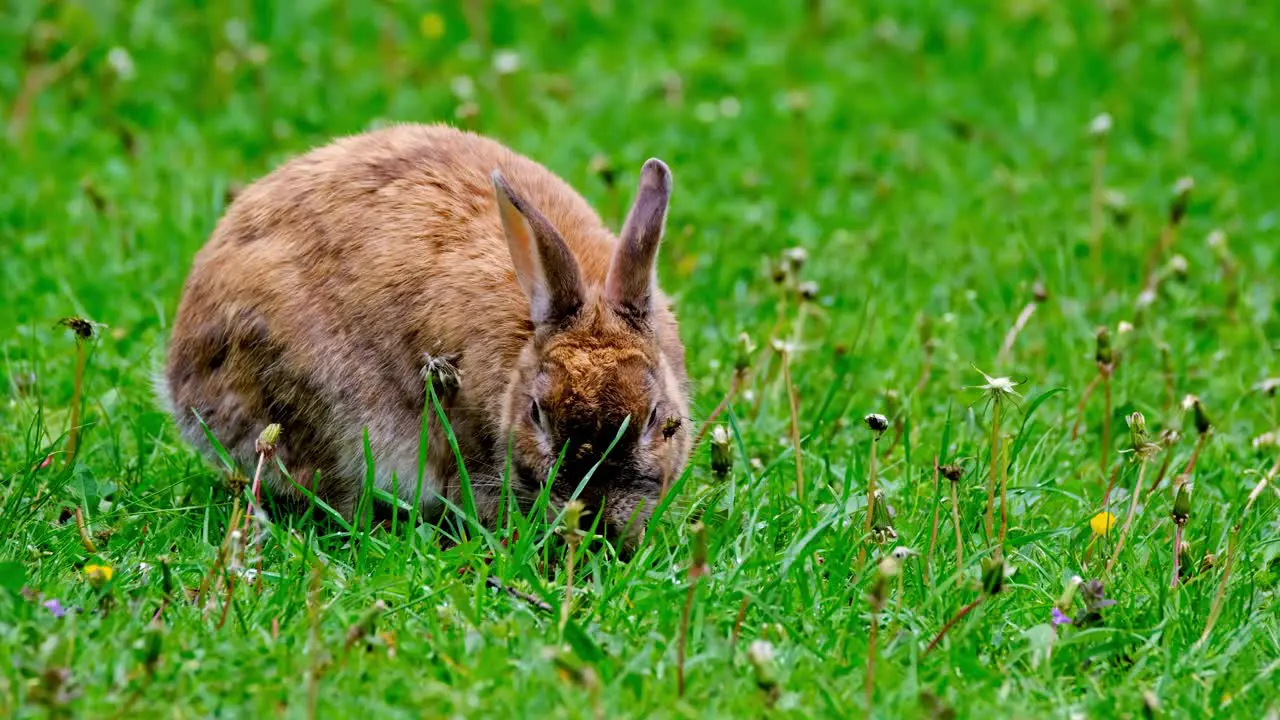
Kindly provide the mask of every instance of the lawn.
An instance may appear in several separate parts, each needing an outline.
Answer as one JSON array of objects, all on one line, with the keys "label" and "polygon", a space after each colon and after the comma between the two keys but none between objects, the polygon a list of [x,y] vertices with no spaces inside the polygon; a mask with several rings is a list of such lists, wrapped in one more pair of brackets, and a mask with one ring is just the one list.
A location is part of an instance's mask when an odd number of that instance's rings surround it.
[{"label": "lawn", "polygon": [[[1190,0],[938,2],[541,2],[201,3],[17,0],[0,15],[0,529],[0,710],[2,717],[687,717],[1274,717],[1280,705],[1280,516],[1277,382],[1280,366],[1280,4]],[[249,495],[180,440],[150,391],[189,263],[236,191],[290,156],[339,136],[399,121],[446,121],[492,135],[562,175],[617,227],[646,157],[664,158],[676,182],[659,275],[680,316],[694,390],[693,428],[736,389],[634,557],[621,563],[598,541],[577,548],[568,615],[566,546],[553,526],[511,518],[490,535],[398,520],[393,527],[276,515],[232,549],[228,529]],[[58,321],[72,316],[95,322],[86,340]],[[733,462],[712,472],[713,450]]]}]

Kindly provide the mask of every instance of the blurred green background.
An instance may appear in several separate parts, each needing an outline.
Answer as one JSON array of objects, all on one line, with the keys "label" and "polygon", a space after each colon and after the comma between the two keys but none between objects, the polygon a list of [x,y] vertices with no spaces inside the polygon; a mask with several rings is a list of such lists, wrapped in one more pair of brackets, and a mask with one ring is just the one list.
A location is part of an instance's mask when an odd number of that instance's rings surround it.
[{"label": "blurred green background", "polygon": [[[780,714],[844,714],[861,701],[866,576],[825,575],[851,563],[835,492],[866,475],[864,412],[885,411],[907,429],[881,469],[904,544],[927,543],[929,455],[982,457],[986,427],[975,368],[1026,380],[1025,397],[1063,387],[1018,434],[1028,455],[1013,468],[1017,594],[956,639],[952,656],[921,663],[915,651],[968,596],[963,584],[932,586],[911,570],[903,625],[915,641],[885,646],[880,699],[889,716],[918,716],[920,691],[935,692],[964,716],[1097,717],[1137,713],[1143,689],[1156,688],[1173,715],[1264,708],[1275,666],[1276,532],[1261,520],[1246,530],[1219,637],[1192,652],[1217,581],[1205,578],[1182,598],[1168,598],[1162,496],[1112,593],[1123,600],[1112,627],[1066,637],[1050,663],[1046,615],[1065,578],[1082,570],[1095,502],[1101,408],[1095,399],[1079,442],[1066,439],[1082,391],[1095,375],[1094,328],[1135,322],[1114,387],[1112,459],[1126,443],[1123,414],[1142,409],[1154,428],[1187,427],[1167,393],[1200,393],[1213,410],[1218,436],[1201,461],[1197,518],[1188,531],[1197,555],[1225,552],[1227,519],[1272,457],[1250,440],[1277,424],[1275,404],[1252,389],[1276,370],[1280,323],[1280,3],[1192,0],[804,1],[558,2],[162,2],[7,0],[0,11],[0,358],[7,401],[0,409],[0,455],[10,506],[33,508],[3,557],[22,564],[26,584],[72,604],[93,598],[75,573],[85,559],[65,512],[81,503],[113,541],[102,550],[138,604],[65,630],[28,602],[0,634],[8,707],[24,708],[43,668],[69,666],[88,707],[193,715],[300,714],[307,659],[302,583],[286,557],[277,569],[295,581],[261,595],[234,634],[216,635],[196,609],[176,611],[164,674],[151,686],[132,685],[156,580],[136,568],[175,552],[185,585],[197,585],[215,554],[229,499],[209,491],[218,476],[183,445],[151,399],[150,383],[189,264],[235,192],[287,158],[340,136],[395,122],[448,122],[493,136],[559,173],[617,227],[646,157],[666,159],[677,183],[660,267],[664,289],[675,297],[695,386],[694,421],[706,415],[728,388],[736,335],[747,330],[762,346],[784,326],[769,269],[784,247],[809,250],[804,277],[819,284],[794,365],[808,473],[819,493],[813,509],[792,502],[787,409],[775,383],[752,384],[740,421],[738,480],[713,544],[722,557],[695,618],[688,702],[670,700],[687,537],[678,524],[629,569],[593,570],[583,620],[609,715],[747,715],[763,706],[750,669],[727,641],[742,596],[756,597],[742,637],[775,641],[785,683]],[[451,598],[396,616],[403,652],[382,665],[366,658],[332,671],[321,707],[333,712],[590,714],[589,691],[561,681],[544,653],[557,632],[462,571],[484,566],[465,551],[439,554],[416,542],[394,543],[375,569],[326,580],[328,643],[334,647],[375,596],[417,607],[427,586]],[[87,433],[76,465],[26,499],[14,491],[66,428],[74,365],[73,343],[55,321],[73,314],[104,324],[85,382]],[[1175,252],[1188,268],[1145,314],[1136,309],[1149,250],[1167,220],[1172,185],[1185,175],[1196,182]],[[1110,114],[1104,182],[1110,198],[1098,264],[1090,256],[1091,121]],[[1003,361],[997,348],[1039,280],[1048,295]],[[555,601],[562,581],[532,564],[501,570]],[[1238,271],[1229,274],[1205,236],[1223,229]],[[986,492],[976,481],[962,491],[967,519],[980,515]],[[699,454],[688,491],[711,483]],[[331,536],[318,546],[340,559],[347,547]],[[951,537],[944,526],[938,562],[948,566]],[[285,617],[279,643],[262,629]]]}]

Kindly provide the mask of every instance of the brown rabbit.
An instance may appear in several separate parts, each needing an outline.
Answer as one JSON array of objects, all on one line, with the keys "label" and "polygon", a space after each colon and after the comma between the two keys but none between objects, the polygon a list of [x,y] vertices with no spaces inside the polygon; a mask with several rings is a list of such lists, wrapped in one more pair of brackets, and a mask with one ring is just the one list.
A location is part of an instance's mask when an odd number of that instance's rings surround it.
[{"label": "brown rabbit", "polygon": [[[616,240],[585,200],[549,170],[491,140],[444,126],[402,125],[346,138],[292,160],[242,191],[195,260],[174,324],[162,386],[184,438],[209,452],[196,412],[238,463],[252,466],[256,439],[267,423],[282,424],[278,455],[292,477],[350,519],[366,478],[362,434],[368,429],[378,487],[414,499],[427,365],[457,370],[452,387],[437,386],[471,481],[481,521],[495,523],[508,456],[514,495],[526,504],[543,488],[562,449],[565,455],[549,494],[557,506],[567,501],[589,469],[599,462],[626,418],[630,424],[579,495],[611,534],[631,526],[628,544],[639,537],[664,485],[681,472],[689,455],[687,375],[675,316],[655,282],[655,262],[670,196],[671,176],[663,162],[651,158],[641,169],[638,196]],[[461,505],[459,471],[443,428],[430,412],[429,448],[421,496],[426,509],[439,508],[437,494]],[[301,501],[304,497],[287,479],[272,473],[265,481],[277,501]]]}]

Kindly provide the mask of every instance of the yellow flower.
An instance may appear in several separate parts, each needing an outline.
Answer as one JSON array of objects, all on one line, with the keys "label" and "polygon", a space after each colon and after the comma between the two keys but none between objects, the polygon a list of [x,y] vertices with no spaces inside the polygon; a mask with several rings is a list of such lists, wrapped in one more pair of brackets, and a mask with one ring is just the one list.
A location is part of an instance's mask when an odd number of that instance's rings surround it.
[{"label": "yellow flower", "polygon": [[95,588],[99,589],[106,585],[113,578],[113,569],[110,565],[86,564],[83,569],[90,585]]},{"label": "yellow flower", "polygon": [[423,36],[431,40],[438,40],[444,35],[445,29],[445,22],[443,17],[439,13],[431,12],[422,16],[420,23],[420,30]]},{"label": "yellow flower", "polygon": [[1093,517],[1090,521],[1090,526],[1094,535],[1101,536],[1107,534],[1114,525],[1116,520],[1115,516],[1106,511],[1102,511]]}]

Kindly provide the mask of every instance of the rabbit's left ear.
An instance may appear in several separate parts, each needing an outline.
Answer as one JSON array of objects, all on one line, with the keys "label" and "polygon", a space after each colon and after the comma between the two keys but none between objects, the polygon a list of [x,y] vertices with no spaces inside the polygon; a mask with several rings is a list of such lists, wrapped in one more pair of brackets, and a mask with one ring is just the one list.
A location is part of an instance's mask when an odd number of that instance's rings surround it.
[{"label": "rabbit's left ear", "polygon": [[638,193],[622,229],[605,285],[605,297],[616,309],[630,316],[643,317],[650,311],[658,248],[663,235],[672,184],[671,173],[662,161],[655,158],[645,162],[641,171]]},{"label": "rabbit's left ear", "polygon": [[531,320],[538,325],[558,322],[574,315],[582,305],[584,294],[578,263],[560,234],[542,214],[513,189],[500,171],[496,170],[491,175],[501,219],[518,281],[529,300]]}]

